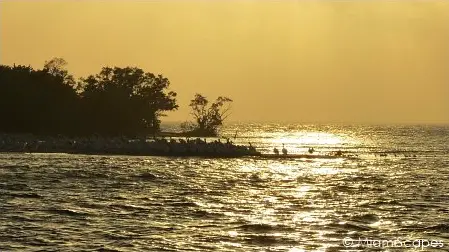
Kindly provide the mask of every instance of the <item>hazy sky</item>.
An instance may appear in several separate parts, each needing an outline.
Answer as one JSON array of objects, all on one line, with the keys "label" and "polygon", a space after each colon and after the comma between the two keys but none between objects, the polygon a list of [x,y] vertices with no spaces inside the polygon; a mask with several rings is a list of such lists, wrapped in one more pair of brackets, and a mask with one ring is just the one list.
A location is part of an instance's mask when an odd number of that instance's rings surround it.
[{"label": "hazy sky", "polygon": [[30,64],[36,68],[41,68],[45,60],[55,57],[62,57],[68,61],[68,70],[77,77],[99,72],[102,66],[137,66],[154,73],[160,73],[169,78],[172,90],[178,92],[179,111],[171,113],[167,119],[184,121],[189,118],[189,101],[197,91],[210,98],[225,95],[234,99],[232,121],[370,122],[377,123],[449,123],[449,1],[276,1],[31,1],[0,1],[0,64]]}]

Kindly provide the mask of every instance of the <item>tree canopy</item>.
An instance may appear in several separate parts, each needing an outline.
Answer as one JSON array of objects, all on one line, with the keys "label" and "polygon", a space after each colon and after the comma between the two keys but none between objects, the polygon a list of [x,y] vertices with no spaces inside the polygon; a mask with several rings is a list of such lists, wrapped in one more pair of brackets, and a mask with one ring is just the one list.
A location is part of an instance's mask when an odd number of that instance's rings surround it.
[{"label": "tree canopy", "polygon": [[170,84],[169,80],[161,75],[155,76],[154,74],[145,72],[141,69],[133,67],[119,68],[104,67],[99,74],[90,76],[82,81],[83,91],[81,94],[84,104],[84,110],[83,112],[91,123],[91,129],[98,131],[102,129],[107,130],[106,134],[132,134],[133,132],[146,133],[152,133],[157,132],[160,128],[160,116],[164,116],[163,112],[173,110],[178,108],[176,101],[176,93],[171,91],[166,91]]},{"label": "tree canopy", "polygon": [[187,122],[182,125],[182,129],[190,131],[191,135],[206,136],[217,136],[218,134],[219,127],[222,126],[223,122],[230,114],[230,110],[232,101],[230,98],[221,96],[217,98],[214,102],[209,105],[208,99],[202,95],[197,93],[191,101],[189,106],[192,108],[191,116],[192,115],[196,123],[191,123]]},{"label": "tree canopy", "polygon": [[104,67],[99,73],[77,81],[66,70],[67,61],[58,57],[46,62],[42,70],[36,70],[30,67],[22,66],[10,66],[0,65],[0,112],[2,116],[0,127],[0,132],[15,133],[25,133],[55,135],[57,134],[86,135],[96,134],[109,136],[116,135],[138,136],[151,134],[160,130],[160,118],[165,112],[177,109],[176,98],[176,93],[168,90],[170,84],[169,80],[161,75],[155,75],[135,67]]}]

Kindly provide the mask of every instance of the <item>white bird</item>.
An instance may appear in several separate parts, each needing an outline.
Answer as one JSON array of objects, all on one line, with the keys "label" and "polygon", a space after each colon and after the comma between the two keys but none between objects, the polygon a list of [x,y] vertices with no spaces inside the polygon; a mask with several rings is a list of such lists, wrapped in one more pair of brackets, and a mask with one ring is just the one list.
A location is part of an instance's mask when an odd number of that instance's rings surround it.
[{"label": "white bird", "polygon": [[285,155],[287,155],[287,150],[284,145],[283,143],[282,153]]},{"label": "white bird", "polygon": [[273,150],[273,152],[277,155],[279,155],[279,150],[275,147]]}]

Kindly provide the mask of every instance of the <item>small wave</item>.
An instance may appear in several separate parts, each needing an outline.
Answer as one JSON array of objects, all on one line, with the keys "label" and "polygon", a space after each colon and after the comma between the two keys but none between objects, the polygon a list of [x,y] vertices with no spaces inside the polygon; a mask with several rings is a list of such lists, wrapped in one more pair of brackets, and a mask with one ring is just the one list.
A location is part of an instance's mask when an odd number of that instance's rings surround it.
[{"label": "small wave", "polygon": [[30,190],[31,188],[25,183],[0,183],[0,189],[9,190],[19,191]]},{"label": "small wave", "polygon": [[126,200],[128,199],[124,196],[120,195],[115,195],[117,196],[110,197],[116,200]]},{"label": "small wave", "polygon": [[169,202],[168,204],[172,206],[176,206],[191,207],[197,207],[198,205],[196,203],[192,202]]},{"label": "small wave", "polygon": [[144,173],[136,175],[135,177],[143,180],[153,180],[158,178],[158,176],[153,174],[149,172],[144,172]]},{"label": "small wave", "polygon": [[264,235],[249,235],[245,237],[245,242],[248,243],[256,245],[264,245],[264,246],[277,244],[288,245],[297,244],[297,241],[282,236]]},{"label": "small wave", "polygon": [[376,206],[389,205],[394,206],[403,205],[402,203],[397,200],[393,200],[395,199],[391,200],[382,200],[374,202],[367,202],[359,205],[362,207],[371,206]]},{"label": "small wave", "polygon": [[14,216],[9,217],[12,219],[19,222],[34,222],[38,221],[38,220],[31,218],[30,218],[26,216],[12,215]]},{"label": "small wave", "polygon": [[353,221],[358,222],[365,224],[371,224],[379,221],[380,219],[377,215],[373,214],[364,214],[366,215],[357,216],[352,219]]},{"label": "small wave", "polygon": [[333,191],[338,192],[350,192],[354,190],[354,187],[353,186],[343,185],[338,185],[334,187]]},{"label": "small wave", "polygon": [[61,215],[74,216],[74,217],[77,216],[82,217],[80,216],[85,216],[89,215],[89,213],[78,211],[80,210],[66,209],[50,209],[52,210],[48,210],[48,212]]},{"label": "small wave", "polygon": [[35,199],[42,198],[44,197],[36,193],[12,193],[9,195],[14,197],[21,198],[26,198]]},{"label": "small wave", "polygon": [[191,211],[191,215],[195,216],[196,217],[207,218],[205,217],[215,218],[217,217],[224,216],[224,214],[211,212],[204,210],[196,210],[192,212]]},{"label": "small wave", "polygon": [[328,225],[331,227],[340,228],[345,230],[356,231],[370,231],[373,229],[365,225],[353,222],[347,222],[342,224],[336,223]]},{"label": "small wave", "polygon": [[261,178],[259,174],[253,173],[255,174],[252,174],[249,178],[251,182],[257,182],[255,183],[259,182],[263,182],[264,181],[263,178]]},{"label": "small wave", "polygon": [[444,208],[437,210],[444,213],[448,213],[449,215],[449,209],[442,209]]},{"label": "small wave", "polygon": [[91,178],[91,177],[86,171],[78,170],[70,170],[63,173],[63,175],[67,178]]},{"label": "small wave", "polygon": [[432,226],[431,226],[423,229],[426,229],[424,230],[430,231],[445,232],[445,233],[449,232],[449,224],[440,224]]},{"label": "small wave", "polygon": [[31,238],[33,239],[25,243],[29,244],[28,245],[40,247],[45,246],[50,246],[54,243],[49,240],[42,238],[37,237],[35,238]]},{"label": "small wave", "polygon": [[251,232],[266,232],[289,231],[293,229],[289,227],[282,225],[272,225],[260,223],[256,223],[258,224],[245,224],[238,227],[240,229]]},{"label": "small wave", "polygon": [[81,202],[76,205],[83,208],[94,209],[102,209],[106,207],[107,205],[103,203],[103,204],[92,202]]},{"label": "small wave", "polygon": [[17,165],[0,165],[0,169],[6,169],[4,170],[9,169],[13,169],[22,168],[25,166]]},{"label": "small wave", "polygon": [[118,208],[126,210],[147,210],[149,209],[143,206],[136,205],[130,204],[110,204],[112,205],[108,205],[113,208]]},{"label": "small wave", "polygon": [[99,248],[95,251],[102,252],[120,252],[123,250],[118,250],[113,248],[103,247]]},{"label": "small wave", "polygon": [[96,250],[99,252],[120,252],[120,250],[105,248],[100,248]]},{"label": "small wave", "polygon": [[[136,237],[136,234],[129,232],[125,232],[114,230],[109,230],[104,233],[103,236],[112,240],[128,240],[134,238],[132,237]],[[131,244],[127,244],[127,246],[132,246]],[[123,243],[122,245],[124,245]]]}]

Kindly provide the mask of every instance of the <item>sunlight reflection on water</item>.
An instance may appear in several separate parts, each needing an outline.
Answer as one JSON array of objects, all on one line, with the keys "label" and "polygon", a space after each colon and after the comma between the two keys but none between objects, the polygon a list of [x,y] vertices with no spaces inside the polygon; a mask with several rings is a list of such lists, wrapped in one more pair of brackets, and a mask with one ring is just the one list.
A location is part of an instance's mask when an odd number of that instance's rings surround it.
[{"label": "sunlight reflection on water", "polygon": [[[447,241],[447,216],[449,188],[447,183],[449,158],[447,146],[449,130],[429,129],[421,137],[413,126],[406,135],[403,128],[399,129],[402,134],[390,133],[392,128],[324,126],[320,127],[287,126],[281,134],[275,126],[240,126],[241,136],[234,141],[244,143],[250,141],[259,148],[268,152],[285,142],[288,148],[303,153],[310,144],[323,154],[342,147],[347,153],[366,154],[358,159],[274,159],[252,158],[225,159],[148,157],[70,155],[62,154],[0,154],[0,226],[4,232],[0,240],[0,250],[45,250],[51,247],[58,251],[76,250],[99,251],[185,251],[343,251],[342,240],[345,236],[378,237],[434,237]],[[380,151],[390,151],[387,157],[373,156]],[[418,157],[403,157],[411,151]],[[254,138],[262,130],[265,134]]]},{"label": "sunlight reflection on water", "polygon": [[[306,131],[302,132],[291,133],[287,135],[283,134],[271,134],[272,139],[271,143],[280,144],[284,143],[285,144],[312,145],[338,145],[344,142],[349,142],[349,137],[345,137],[339,136],[335,134],[323,132],[311,132]],[[268,137],[269,135],[265,135]]]}]

